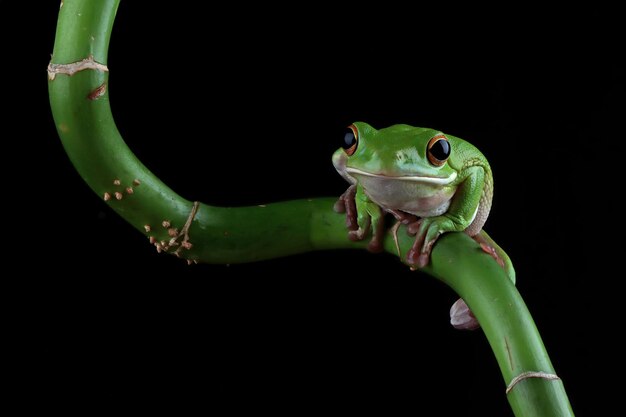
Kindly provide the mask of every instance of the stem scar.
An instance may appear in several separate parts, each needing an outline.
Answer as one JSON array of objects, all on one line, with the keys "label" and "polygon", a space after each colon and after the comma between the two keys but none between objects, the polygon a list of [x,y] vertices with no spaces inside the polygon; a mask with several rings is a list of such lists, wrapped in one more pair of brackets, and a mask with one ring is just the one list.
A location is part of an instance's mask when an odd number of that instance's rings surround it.
[{"label": "stem scar", "polygon": [[107,88],[106,81],[105,81],[98,87],[88,94],[87,98],[92,101],[98,99],[106,93]]},{"label": "stem scar", "polygon": [[512,357],[509,344],[508,342],[508,338],[505,336],[504,338],[505,346],[507,353],[508,358],[511,369],[512,371],[514,368],[513,357]]}]

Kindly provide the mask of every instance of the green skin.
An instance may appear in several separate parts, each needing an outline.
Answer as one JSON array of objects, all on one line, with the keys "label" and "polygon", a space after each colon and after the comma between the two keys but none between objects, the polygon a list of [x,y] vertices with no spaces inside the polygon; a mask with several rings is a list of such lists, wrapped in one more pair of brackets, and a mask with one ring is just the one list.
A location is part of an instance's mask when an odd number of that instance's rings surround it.
[{"label": "green skin", "polygon": [[[374,230],[373,243],[369,246],[377,250],[385,211],[389,212],[416,233],[416,242],[406,258],[410,264],[423,268],[428,262],[433,245],[442,232],[463,231],[473,237],[479,234],[489,214],[493,195],[493,176],[487,160],[477,148],[462,139],[431,129],[398,124],[378,131],[366,123],[358,122],[353,124],[358,142],[355,152],[350,156],[343,148],[333,154],[333,163],[338,172],[349,182],[356,186],[355,202],[357,215],[356,230],[351,230],[350,236],[356,240],[361,240],[367,235],[372,224]],[[428,146],[433,138],[447,139],[450,146],[449,157],[436,166],[428,157]]]},{"label": "green skin", "polygon": [[[411,267],[422,268],[428,264],[433,246],[440,235],[447,232],[462,231],[477,240],[483,250],[493,256],[505,270],[514,283],[515,277],[507,257],[482,229],[490,210],[493,194],[493,179],[490,167],[486,159],[476,147],[461,139],[436,130],[405,125],[396,125],[378,130],[362,121],[349,126],[357,143],[348,149],[340,148],[333,155],[333,163],[338,172],[352,185],[341,198],[336,207],[339,212],[346,211],[350,238],[354,240],[364,240],[373,228],[372,239],[368,246],[371,251],[381,251],[384,232],[384,213],[391,213],[399,222],[395,225],[406,224],[408,232],[415,235],[415,241],[406,258]],[[451,322],[456,328],[472,330],[478,328],[479,324],[463,300],[459,299],[451,308]],[[449,143],[449,156],[440,160],[429,153],[430,146],[440,140]],[[398,228],[393,228],[395,240]]]}]

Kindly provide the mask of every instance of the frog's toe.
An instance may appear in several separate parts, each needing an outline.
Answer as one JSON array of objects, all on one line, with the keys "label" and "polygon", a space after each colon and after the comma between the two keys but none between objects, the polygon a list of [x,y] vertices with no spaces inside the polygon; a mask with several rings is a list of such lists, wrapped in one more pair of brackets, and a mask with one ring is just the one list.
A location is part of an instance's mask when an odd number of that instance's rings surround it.
[{"label": "frog's toe", "polygon": [[363,240],[366,234],[366,233],[365,229],[359,228],[356,230],[350,230],[348,233],[349,240],[356,241],[354,242]]},{"label": "frog's toe", "polygon": [[424,268],[429,263],[430,259],[430,252],[426,253],[422,252],[413,248],[407,253],[407,263],[412,266],[416,268]]},{"label": "frog's toe", "polygon": [[419,220],[412,222],[408,224],[406,229],[408,234],[412,236],[414,236],[420,231],[423,219],[419,219]]},{"label": "frog's toe", "polygon": [[367,248],[369,252],[375,253],[379,253],[383,251],[383,247],[382,243],[380,239],[372,238],[372,239],[368,244]]},{"label": "frog's toe", "polygon": [[427,253],[422,252],[419,256],[417,262],[417,267],[420,268],[424,268],[430,261],[430,251],[426,252]]},{"label": "frog's toe", "polygon": [[362,225],[358,225],[354,230],[349,230],[348,235],[349,239],[353,241],[360,241],[364,239],[369,233],[371,228],[371,219],[368,217],[363,220]]},{"label": "frog's toe", "polygon": [[418,250],[413,249],[412,247],[408,252],[406,258],[407,263],[412,266],[417,266],[418,260],[420,254]]},{"label": "frog's toe", "polygon": [[346,209],[345,202],[343,198],[341,196],[334,204],[333,209],[335,212],[340,213],[345,213]]},{"label": "frog's toe", "polygon": [[467,305],[464,300],[460,298],[453,304],[450,310],[450,322],[452,326],[456,329],[463,330],[475,330],[479,328],[480,324]]},{"label": "frog's toe", "polygon": [[368,244],[367,250],[374,253],[379,253],[383,251],[384,247],[383,248],[384,228],[384,222],[382,218],[376,221],[374,226],[373,235],[371,240]]}]

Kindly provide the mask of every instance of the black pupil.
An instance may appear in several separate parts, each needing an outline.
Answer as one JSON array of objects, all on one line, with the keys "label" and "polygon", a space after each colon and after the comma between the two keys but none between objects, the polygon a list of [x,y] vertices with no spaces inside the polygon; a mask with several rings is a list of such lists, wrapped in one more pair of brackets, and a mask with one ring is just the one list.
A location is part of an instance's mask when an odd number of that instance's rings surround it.
[{"label": "black pupil", "polygon": [[356,142],[356,138],[352,129],[348,128],[345,134],[344,139],[343,148],[347,150],[348,149],[352,147]]},{"label": "black pupil", "polygon": [[444,161],[449,157],[450,153],[450,145],[447,140],[441,139],[432,145],[429,151],[433,157],[440,161]]}]

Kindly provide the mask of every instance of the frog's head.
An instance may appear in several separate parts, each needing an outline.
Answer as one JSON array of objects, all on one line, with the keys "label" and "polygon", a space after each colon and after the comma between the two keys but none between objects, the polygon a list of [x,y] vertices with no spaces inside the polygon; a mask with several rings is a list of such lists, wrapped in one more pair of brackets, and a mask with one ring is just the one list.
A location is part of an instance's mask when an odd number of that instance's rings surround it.
[{"label": "frog's head", "polygon": [[434,186],[444,186],[453,182],[457,175],[456,170],[447,163],[453,148],[447,137],[441,132],[436,130],[399,124],[378,130],[363,122],[356,122],[348,127],[345,134],[343,146],[333,154],[333,163],[338,172],[347,180],[355,184],[360,177],[373,177],[388,180],[399,180],[427,184]]}]

